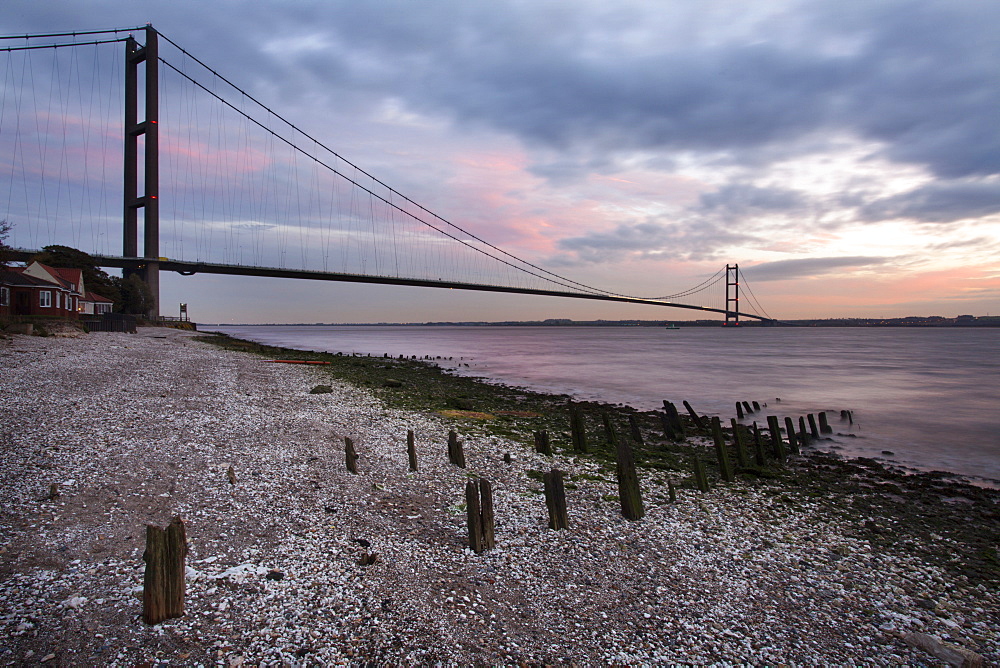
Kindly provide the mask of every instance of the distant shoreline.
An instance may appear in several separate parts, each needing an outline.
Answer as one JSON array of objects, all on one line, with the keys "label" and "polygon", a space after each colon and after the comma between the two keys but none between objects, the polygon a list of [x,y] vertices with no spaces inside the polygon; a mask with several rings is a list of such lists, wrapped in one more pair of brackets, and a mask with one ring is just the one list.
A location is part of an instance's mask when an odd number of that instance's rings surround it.
[{"label": "distant shoreline", "polygon": [[[675,324],[677,328],[700,327],[725,327],[722,321],[714,320],[685,321],[681,320],[605,320],[577,321],[566,319],[548,319],[539,321],[443,321],[392,323],[387,322],[361,323],[200,323],[200,327],[294,326],[381,327],[552,327],[664,327]],[[1000,327],[1000,316],[960,316],[956,318],[946,318],[937,316],[885,319],[870,319],[854,318],[811,320],[791,320],[779,321],[775,324],[756,321],[743,322],[738,326],[751,328],[772,327],[850,327],[939,328],[956,327],[961,328]]]}]

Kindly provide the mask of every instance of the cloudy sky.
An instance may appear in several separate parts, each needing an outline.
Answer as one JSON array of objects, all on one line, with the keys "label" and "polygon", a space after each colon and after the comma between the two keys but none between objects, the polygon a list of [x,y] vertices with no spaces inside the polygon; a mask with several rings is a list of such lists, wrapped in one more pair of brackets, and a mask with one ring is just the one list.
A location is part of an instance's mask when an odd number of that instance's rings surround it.
[{"label": "cloudy sky", "polygon": [[[665,295],[698,284],[728,263],[737,263],[767,313],[778,318],[1000,314],[1000,3],[989,0],[901,1],[649,1],[589,2],[347,1],[47,2],[5,0],[0,9],[2,34],[152,25],[168,37],[323,143],[417,202],[494,244],[570,279],[624,294]],[[210,322],[333,322],[579,318],[689,318],[691,312],[561,299],[266,279],[163,276],[164,314],[187,301],[195,319]],[[265,229],[274,222],[259,213],[230,223]],[[246,244],[272,245],[264,230]]]}]

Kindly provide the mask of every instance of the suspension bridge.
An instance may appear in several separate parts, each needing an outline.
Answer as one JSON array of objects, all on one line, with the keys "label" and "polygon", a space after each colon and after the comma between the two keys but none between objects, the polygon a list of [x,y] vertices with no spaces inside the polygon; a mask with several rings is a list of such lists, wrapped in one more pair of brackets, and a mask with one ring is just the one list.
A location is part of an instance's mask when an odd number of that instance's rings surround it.
[{"label": "suspension bridge", "polygon": [[272,277],[484,291],[632,303],[724,314],[726,325],[738,325],[741,317],[771,322],[735,265],[727,265],[691,288],[653,297],[629,295],[594,287],[553,272],[508,251],[409,198],[304,131],[151,26],[140,27],[0,37],[0,51],[5,57],[0,114],[0,186],[8,196],[0,217],[13,225],[14,259],[27,260],[45,245],[66,245],[88,252],[99,265],[138,274],[149,286],[154,298],[150,316],[159,316],[159,272]]}]

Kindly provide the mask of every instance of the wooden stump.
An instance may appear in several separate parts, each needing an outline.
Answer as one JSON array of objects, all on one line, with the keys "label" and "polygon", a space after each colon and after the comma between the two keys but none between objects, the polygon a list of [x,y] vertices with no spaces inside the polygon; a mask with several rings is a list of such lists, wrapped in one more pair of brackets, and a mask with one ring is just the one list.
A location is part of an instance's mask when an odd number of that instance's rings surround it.
[{"label": "wooden stump", "polygon": [[758,466],[763,466],[767,463],[762,440],[758,426],[755,420],[752,425],[755,450],[755,461]]},{"label": "wooden stump", "polygon": [[673,480],[668,479],[667,483],[668,485],[668,490],[669,500],[671,504],[676,503],[676,491],[675,486]]},{"label": "wooden stump", "polygon": [[675,405],[671,402],[664,400],[663,404],[665,412],[675,434],[678,439],[684,439],[686,435],[685,429],[679,413]]},{"label": "wooden stump", "polygon": [[483,539],[482,516],[480,506],[478,485],[475,481],[469,480],[466,485],[466,499],[467,521],[469,537],[469,547],[475,552],[480,554],[483,550]]},{"label": "wooden stump", "polygon": [[721,423],[718,417],[713,416],[711,420],[711,429],[720,470],[721,477],[727,482],[733,482],[734,476],[730,461],[721,430]]},{"label": "wooden stump", "polygon": [[351,438],[345,436],[345,447],[346,467],[349,472],[356,475],[358,472],[357,464],[358,456],[355,450],[353,442]]},{"label": "wooden stump", "polygon": [[148,624],[156,624],[164,620],[182,616],[184,612],[185,576],[185,559],[187,552],[187,546],[184,524],[180,517],[176,517],[165,529],[150,525],[146,526],[146,545],[143,557],[145,564],[143,591],[143,620]]},{"label": "wooden stump", "polygon": [[573,447],[574,451],[583,453],[588,452],[585,422],[582,412],[577,409],[571,409],[570,414],[570,424]]},{"label": "wooden stump", "polygon": [[798,420],[799,426],[799,435],[801,444],[804,448],[804,446],[808,445],[810,437],[806,427],[805,418],[800,416]]},{"label": "wooden stump", "polygon": [[741,402],[744,408],[744,409],[748,415],[753,414],[754,412],[750,405],[747,401],[742,401],[744,402]]},{"label": "wooden stump", "polygon": [[701,417],[694,410],[691,406],[688,401],[684,400],[683,403],[685,407],[697,428],[702,430],[706,429],[704,422]]},{"label": "wooden stump", "polygon": [[534,432],[534,443],[536,452],[542,454],[551,456],[552,452],[548,435],[546,430]]},{"label": "wooden stump", "polygon": [[771,437],[772,446],[774,455],[779,461],[785,461],[786,457],[786,453],[780,429],[780,425],[777,417],[772,415],[767,417],[768,425]]},{"label": "wooden stump", "polygon": [[818,415],[820,431],[823,434],[828,434],[833,432],[832,428],[829,425],[827,417],[826,412],[820,412]]},{"label": "wooden stump", "polygon": [[807,419],[809,426],[809,430],[812,438],[817,439],[821,436],[820,435],[816,422],[814,414],[807,414]]},{"label": "wooden stump", "polygon": [[543,479],[545,496],[549,519],[550,528],[556,530],[568,528],[568,519],[563,478],[563,472],[553,468],[550,472],[544,474]]},{"label": "wooden stump", "polygon": [[744,439],[743,428],[736,420],[731,418],[731,426],[733,434],[733,439],[736,450],[738,464],[740,468],[747,468],[749,464],[748,456]]},{"label": "wooden stump", "polygon": [[660,420],[663,433],[665,438],[669,440],[677,440],[677,436],[669,419],[666,413],[659,413],[658,415]]},{"label": "wooden stump", "polygon": [[450,430],[448,438],[448,453],[450,463],[461,468],[466,468],[466,464],[463,445],[459,440],[457,434],[454,430]]},{"label": "wooden stump", "polygon": [[644,515],[644,508],[631,445],[627,439],[619,439],[617,446],[617,470],[619,497],[623,516],[630,520],[640,520]]},{"label": "wooden stump", "polygon": [[601,414],[603,426],[604,426],[606,440],[609,445],[613,447],[617,447],[618,438],[617,435],[617,430],[610,415],[606,412]]},{"label": "wooden stump", "polygon": [[800,453],[800,447],[795,432],[794,423],[790,417],[785,417],[784,419],[787,437],[791,451],[796,454]]},{"label": "wooden stump", "polygon": [[466,488],[467,519],[469,535],[469,546],[476,554],[495,547],[494,516],[492,490],[490,483],[486,479],[468,480]]},{"label": "wooden stump", "polygon": [[693,471],[696,485],[701,492],[708,492],[710,488],[705,470],[704,465],[697,453],[693,457]]},{"label": "wooden stump", "polygon": [[641,445],[644,445],[644,440],[636,416],[631,413],[628,417],[630,429],[630,434],[633,441]]},{"label": "wooden stump", "polygon": [[413,430],[407,430],[407,451],[409,467],[410,472],[414,472],[418,470],[418,465],[415,447],[415,439]]},{"label": "wooden stump", "polygon": [[741,419],[745,418],[743,408],[740,402],[736,402],[737,419]]},{"label": "wooden stump", "polygon": [[758,402],[753,400],[752,404],[754,412],[759,412],[761,408]]},{"label": "wooden stump", "polygon": [[227,470],[227,478],[230,484],[234,486],[236,485],[237,481],[233,465],[230,465]]}]

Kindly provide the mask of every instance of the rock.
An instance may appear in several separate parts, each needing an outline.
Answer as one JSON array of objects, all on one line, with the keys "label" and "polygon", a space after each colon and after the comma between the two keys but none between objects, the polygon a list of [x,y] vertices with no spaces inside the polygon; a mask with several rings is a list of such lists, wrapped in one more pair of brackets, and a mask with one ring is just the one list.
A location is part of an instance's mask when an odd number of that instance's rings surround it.
[{"label": "rock", "polygon": [[359,545],[364,548],[370,547],[370,543],[368,540],[361,538],[352,538],[351,541]]},{"label": "rock", "polygon": [[14,323],[6,327],[5,332],[9,334],[32,335],[33,333],[33,324],[29,323]]},{"label": "rock", "polygon": [[984,665],[982,656],[970,650],[945,643],[933,635],[916,632],[904,634],[903,639],[906,643],[927,653],[955,668],[980,668]]},{"label": "rock", "polygon": [[310,390],[309,394],[316,394],[333,393],[333,388],[328,385],[317,385]]},{"label": "rock", "polygon": [[362,554],[358,562],[359,566],[369,566],[375,564],[379,558],[377,553],[370,553],[366,551],[362,553]]},{"label": "rock", "polygon": [[398,388],[403,386],[403,382],[396,379],[386,378],[383,384],[386,387],[394,388]]},{"label": "rock", "polygon": [[284,573],[278,570],[273,569],[269,570],[265,576],[265,579],[269,580],[278,581],[284,579]]}]

